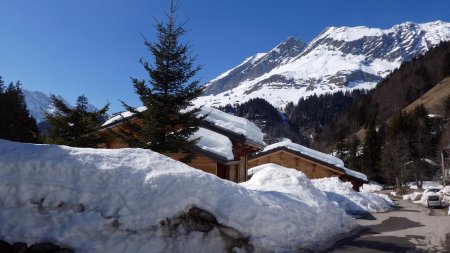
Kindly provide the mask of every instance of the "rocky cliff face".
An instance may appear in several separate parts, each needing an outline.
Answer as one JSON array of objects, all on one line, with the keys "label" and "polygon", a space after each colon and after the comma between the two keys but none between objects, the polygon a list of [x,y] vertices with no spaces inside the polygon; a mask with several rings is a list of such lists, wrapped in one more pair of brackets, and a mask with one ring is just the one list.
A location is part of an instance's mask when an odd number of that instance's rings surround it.
[{"label": "rocky cliff face", "polygon": [[396,68],[400,66],[401,62],[410,60],[416,56],[422,54],[442,41],[450,40],[450,23],[438,21],[422,24],[408,22],[396,25],[389,29],[383,29],[363,27],[328,27],[307,45],[292,36],[267,53],[260,53],[248,58],[241,64],[207,83],[205,95],[197,100],[196,104],[206,104],[213,106],[240,103],[256,97],[264,98],[276,107],[282,108],[289,102],[297,102],[299,98],[315,94],[363,88],[371,89],[383,78]]}]

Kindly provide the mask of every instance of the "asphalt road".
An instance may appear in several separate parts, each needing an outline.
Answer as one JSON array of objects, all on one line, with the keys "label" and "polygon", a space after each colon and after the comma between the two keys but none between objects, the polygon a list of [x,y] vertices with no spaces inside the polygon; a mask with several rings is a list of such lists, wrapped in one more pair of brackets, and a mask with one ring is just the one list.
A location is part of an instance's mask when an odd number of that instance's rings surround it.
[{"label": "asphalt road", "polygon": [[390,212],[384,213],[373,214],[356,221],[364,227],[360,232],[349,238],[340,241],[328,252],[334,252],[338,253],[347,252],[362,252],[366,253],[385,252],[406,252],[410,253],[417,252],[450,252],[450,216],[447,216],[447,208],[443,209],[429,209],[413,203],[402,200],[394,200],[397,204],[396,208]]}]

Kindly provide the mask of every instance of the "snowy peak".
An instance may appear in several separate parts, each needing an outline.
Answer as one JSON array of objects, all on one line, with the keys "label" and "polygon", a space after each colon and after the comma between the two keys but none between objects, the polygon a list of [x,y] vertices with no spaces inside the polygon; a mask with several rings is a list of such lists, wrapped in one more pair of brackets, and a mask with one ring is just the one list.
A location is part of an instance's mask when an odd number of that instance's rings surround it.
[{"label": "snowy peak", "polygon": [[205,95],[197,100],[197,104],[206,104],[212,106],[223,106],[227,104],[242,103],[257,97],[265,99],[273,105],[281,109],[289,102],[297,103],[300,98],[314,94],[318,94],[355,89],[371,89],[381,80],[402,63],[424,53],[441,42],[450,40],[450,23],[436,21],[422,24],[407,22],[395,25],[387,29],[371,28],[363,26],[351,27],[329,27],[325,29],[314,39],[306,45],[298,39],[290,37],[265,54],[258,54],[249,58],[239,65],[207,83]]},{"label": "snowy peak", "polygon": [[247,59],[236,67],[227,71],[209,82],[206,85],[205,95],[220,93],[225,90],[229,90],[235,88],[239,83],[259,76],[286,62],[300,53],[305,48],[306,44],[298,39],[290,36],[288,39],[278,45],[267,53],[259,53]]}]

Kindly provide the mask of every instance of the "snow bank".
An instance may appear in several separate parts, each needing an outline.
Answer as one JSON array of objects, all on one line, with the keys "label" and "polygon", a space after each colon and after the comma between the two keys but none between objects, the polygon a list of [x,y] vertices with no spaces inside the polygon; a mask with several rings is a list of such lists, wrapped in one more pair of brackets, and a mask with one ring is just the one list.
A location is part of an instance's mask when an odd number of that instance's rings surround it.
[{"label": "snow bank", "polygon": [[[335,240],[342,233],[347,233],[356,227],[353,219],[345,214],[342,209],[337,208],[336,204],[328,201],[327,197],[319,190],[315,188],[310,179],[303,173],[294,169],[289,169],[285,167],[270,163],[254,167],[256,172],[249,181],[240,184],[248,189],[254,190],[272,199],[280,198],[292,201],[295,205],[291,204],[287,204],[282,207],[285,211],[292,212],[296,207],[301,209],[297,218],[301,224],[301,229],[302,239],[305,245],[315,241],[316,245],[324,242],[318,242],[318,238],[324,239],[325,242]],[[269,209],[273,204],[267,203]],[[288,236],[291,232],[286,231]]]},{"label": "snow bank", "polygon": [[416,201],[420,200],[424,194],[422,193],[424,192],[414,192],[410,194],[406,194],[402,196],[403,200]]},{"label": "snow bank", "polygon": [[295,143],[288,139],[279,142],[266,146],[262,152],[266,152],[277,148],[282,147],[298,152],[304,155],[324,162],[337,167],[343,170],[347,175],[358,178],[362,180],[367,181],[367,176],[361,173],[349,169],[344,166],[344,162],[340,159],[334,156],[317,151],[306,147],[299,144]]},{"label": "snow bank", "polygon": [[393,201],[389,199],[386,195],[382,194],[371,193],[365,192],[357,192],[352,189],[352,185],[348,182],[344,182],[340,181],[337,177],[328,177],[330,178],[313,179],[312,182],[315,187],[324,192],[329,200],[338,203],[338,205],[346,211],[350,213],[379,212],[383,212],[388,211],[391,207],[395,205]]},{"label": "snow bank", "polygon": [[[286,173],[287,180],[298,180],[298,194],[290,194],[278,191],[269,191],[252,187],[251,182],[244,187],[200,171],[149,150],[135,149],[119,149],[113,150],[72,148],[63,146],[22,144],[0,140],[0,228],[0,238],[9,242],[22,241],[29,243],[48,241],[71,248],[78,252],[222,252],[226,246],[221,233],[215,229],[207,233],[195,231],[182,232],[169,230],[162,225],[170,223],[170,219],[196,206],[213,214],[221,225],[233,228],[249,238],[255,252],[283,252],[304,249],[321,250],[342,233],[348,233],[356,227],[355,223],[331,204],[316,190],[305,176],[299,173]],[[289,185],[285,185],[283,189],[289,189]]]},{"label": "snow bank", "polygon": [[437,194],[438,194],[441,200],[443,205],[446,206],[450,205],[450,186],[445,186],[444,188],[440,190]]},{"label": "snow bank", "polygon": [[[426,189],[435,188],[443,188],[442,184],[438,182],[434,181],[424,181],[422,187],[422,189]],[[408,185],[410,189],[418,189],[418,187],[415,182],[410,182],[406,185]]]},{"label": "snow bank", "polygon": [[378,192],[382,190],[383,190],[383,186],[375,182],[371,182],[367,184],[363,184],[363,185],[360,190],[362,192]]}]

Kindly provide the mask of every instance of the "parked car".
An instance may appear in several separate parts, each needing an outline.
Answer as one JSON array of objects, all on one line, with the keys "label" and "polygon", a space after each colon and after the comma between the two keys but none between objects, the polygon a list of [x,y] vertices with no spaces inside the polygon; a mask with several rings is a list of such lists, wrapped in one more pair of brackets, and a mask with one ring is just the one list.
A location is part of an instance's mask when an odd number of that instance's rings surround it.
[{"label": "parked car", "polygon": [[427,198],[427,204],[428,208],[433,207],[441,207],[441,201],[439,196],[437,195],[429,195]]}]

